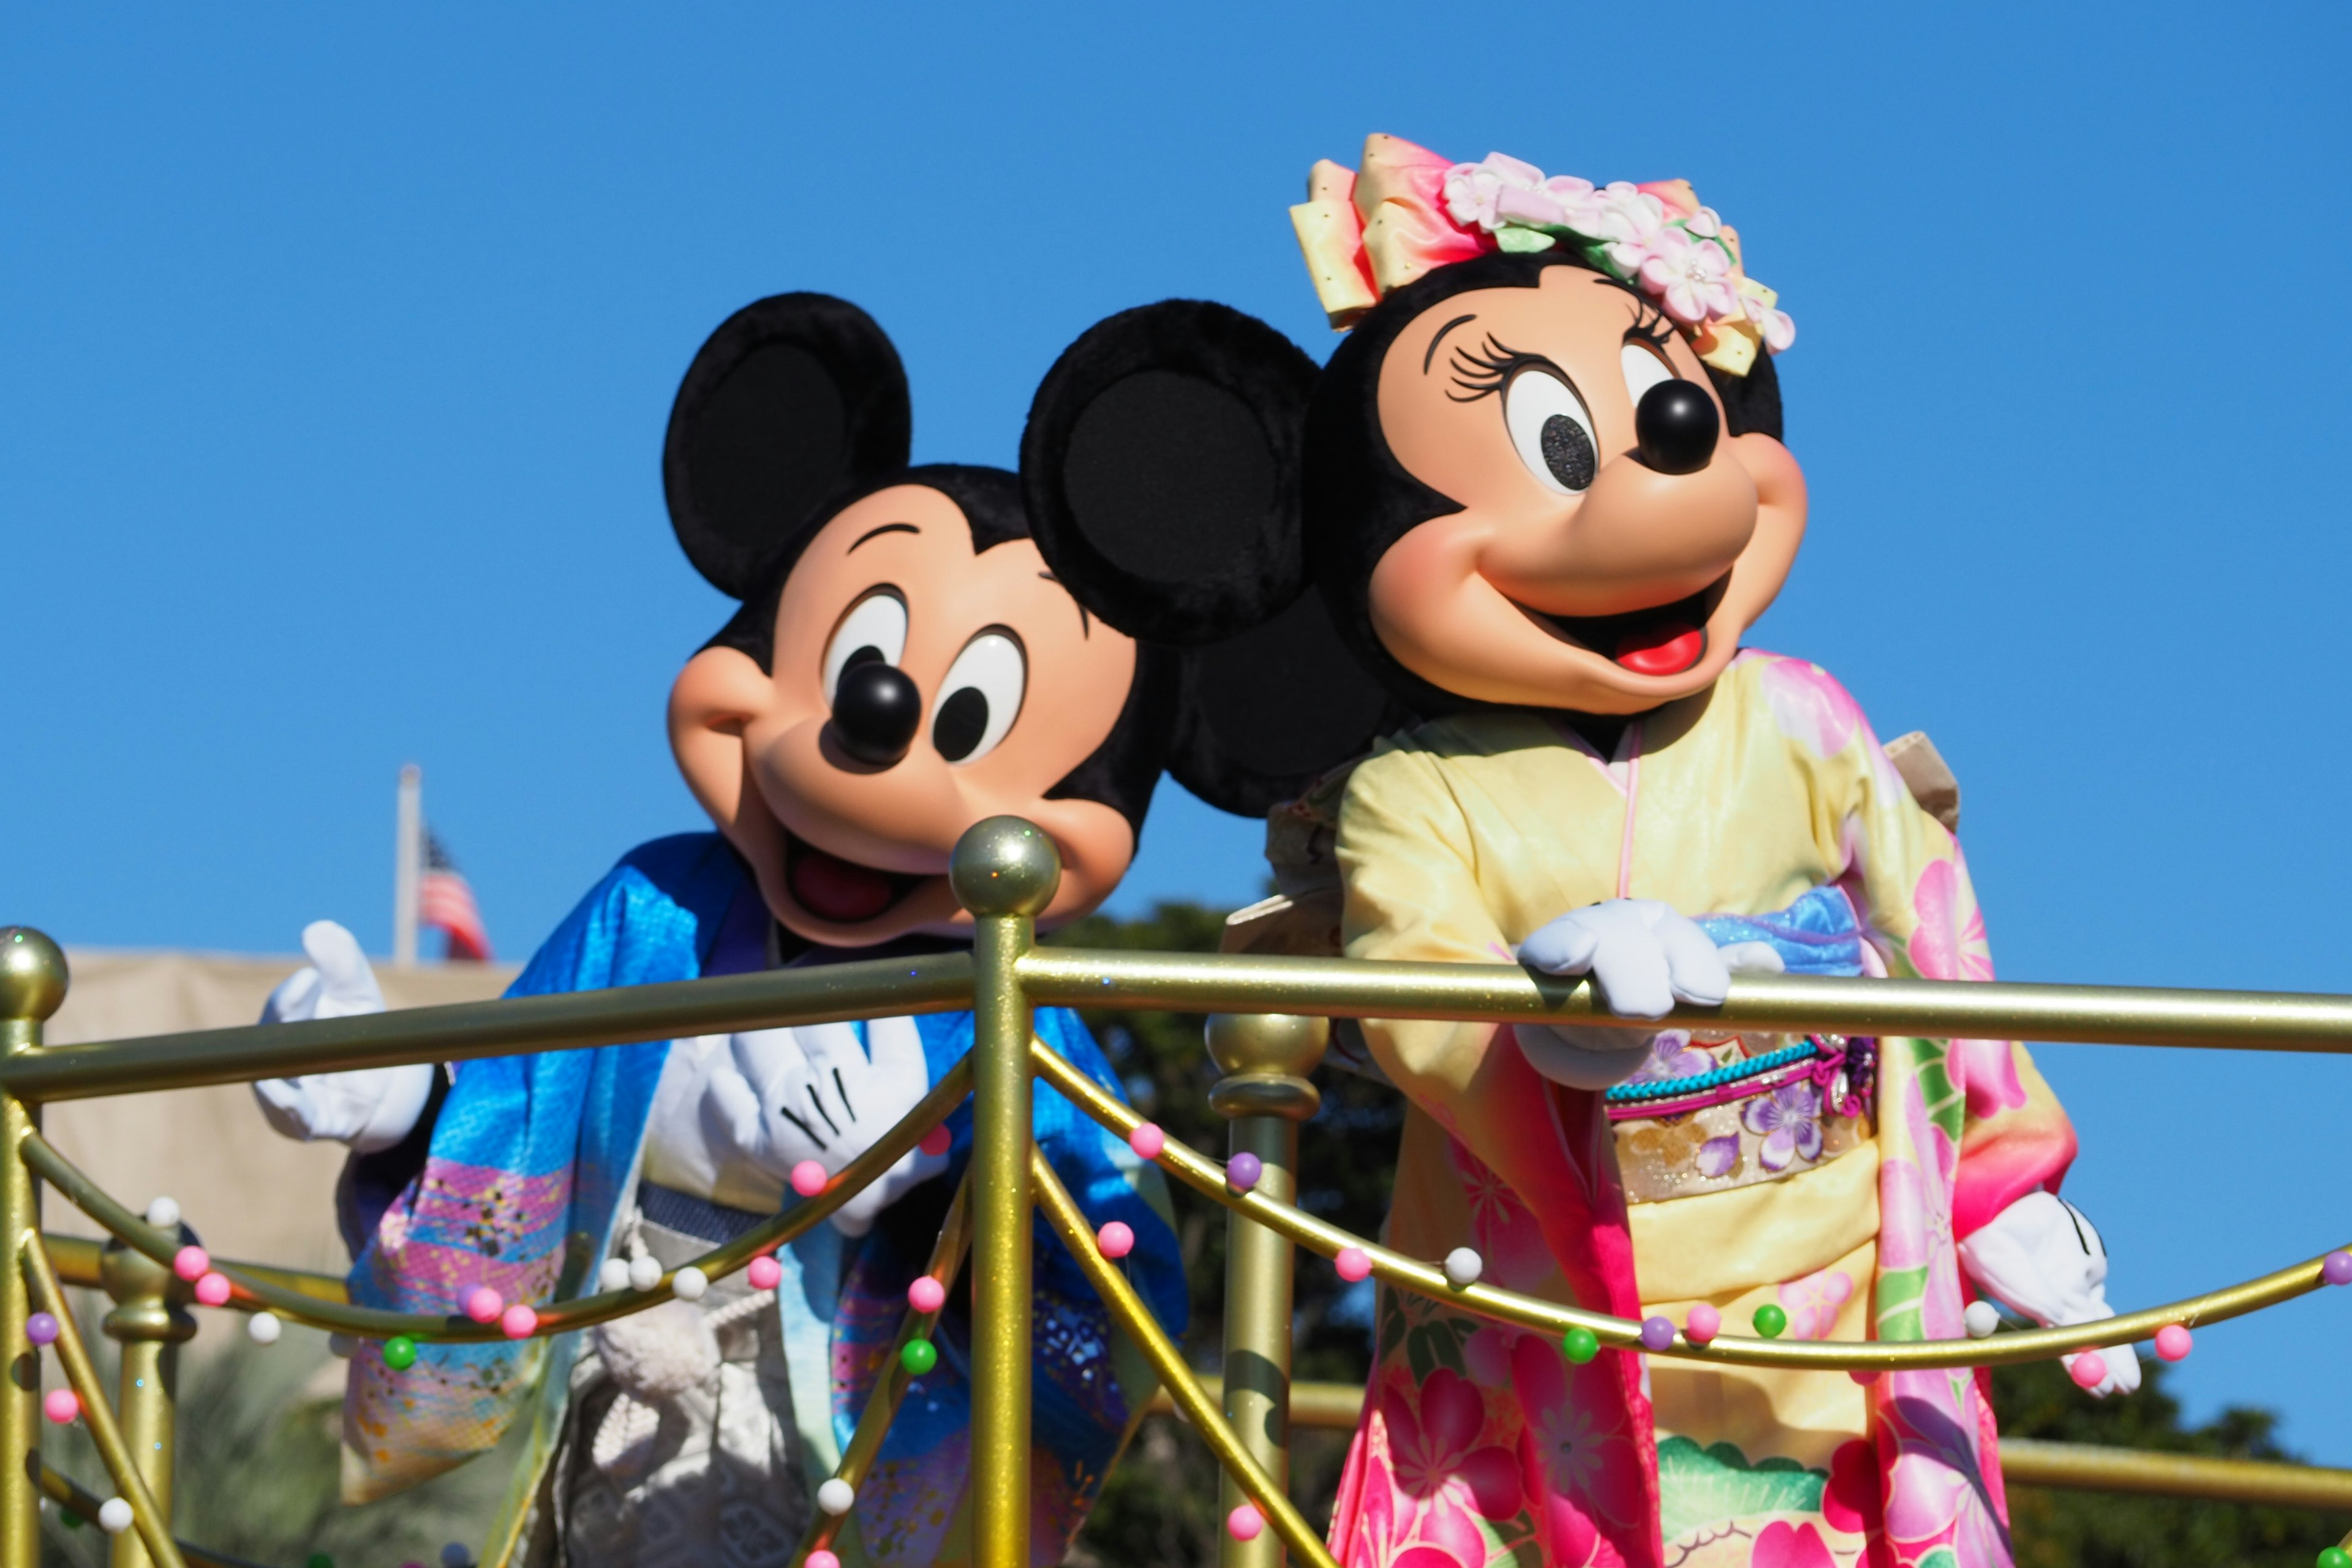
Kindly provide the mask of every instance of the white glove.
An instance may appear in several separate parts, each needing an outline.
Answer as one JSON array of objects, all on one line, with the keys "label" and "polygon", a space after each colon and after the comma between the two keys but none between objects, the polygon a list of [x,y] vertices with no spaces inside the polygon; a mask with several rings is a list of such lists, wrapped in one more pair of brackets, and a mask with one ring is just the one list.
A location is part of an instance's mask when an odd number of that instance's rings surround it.
[{"label": "white glove", "polygon": [[[727,1041],[731,1068],[712,1074],[709,1093],[735,1145],[751,1163],[786,1179],[795,1165],[812,1159],[835,1174],[879,1139],[924,1097],[930,1086],[920,1037],[911,1017],[872,1020],[866,1026],[871,1055],[847,1023],[740,1032]],[[948,1157],[911,1150],[830,1216],[843,1236],[866,1235],[880,1213],[905,1193],[945,1170]]]},{"label": "white glove", "polygon": [[[1992,1297],[2045,1327],[2072,1326],[2115,1316],[2103,1293],[2109,1265],[2101,1237],[2089,1220],[2071,1205],[2047,1192],[2033,1192],[2020,1197],[1958,1246],[1960,1260],[1972,1279]],[[2137,1353],[2126,1344],[2102,1352],[2108,1374],[2088,1391],[2096,1396],[2137,1391],[2141,1380]],[[2070,1370],[2077,1356],[2062,1358]]]},{"label": "white glove", "polygon": [[[1568,975],[1592,973],[1602,1002],[1619,1016],[1662,1017],[1677,999],[1710,1006],[1726,999],[1731,972],[1780,972],[1782,963],[1769,944],[1751,942],[1719,951],[1697,924],[1656,900],[1612,900],[1573,910],[1539,928],[1517,950],[1520,961],[1545,973]],[[1514,1034],[1521,1051],[1540,1075],[1570,1087],[1597,1091],[1626,1079],[1643,1064],[1654,1037],[1618,1029],[1540,1024],[1515,1026]]]},{"label": "white glove", "polygon": [[[429,1097],[436,1068],[428,1063],[262,1080],[252,1086],[264,1115],[280,1134],[301,1141],[326,1139],[344,1142],[360,1153],[376,1152],[398,1143],[416,1125]],[[268,998],[260,1021],[265,1024],[362,1016],[385,1010],[379,985],[354,936],[338,923],[321,920],[304,928],[301,945],[312,963],[279,984]]]}]

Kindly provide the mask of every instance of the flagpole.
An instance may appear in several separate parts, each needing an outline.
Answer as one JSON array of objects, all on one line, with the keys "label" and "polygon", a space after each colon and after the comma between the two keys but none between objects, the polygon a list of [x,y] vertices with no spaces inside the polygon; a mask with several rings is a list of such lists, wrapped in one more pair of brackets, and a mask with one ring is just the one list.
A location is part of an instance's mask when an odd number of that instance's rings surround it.
[{"label": "flagpole", "polygon": [[397,970],[415,967],[417,954],[419,879],[422,861],[421,769],[413,763],[401,768],[397,794],[393,964]]}]

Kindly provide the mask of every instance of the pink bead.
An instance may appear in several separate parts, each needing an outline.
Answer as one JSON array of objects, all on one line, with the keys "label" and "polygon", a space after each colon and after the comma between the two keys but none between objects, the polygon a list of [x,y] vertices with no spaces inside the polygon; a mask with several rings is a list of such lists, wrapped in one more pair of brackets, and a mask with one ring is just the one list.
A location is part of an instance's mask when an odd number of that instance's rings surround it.
[{"label": "pink bead", "polygon": [[1097,1247],[1104,1257],[1114,1260],[1123,1258],[1132,1251],[1136,1238],[1130,1226],[1120,1221],[1111,1221],[1103,1226],[1097,1234]]},{"label": "pink bead", "polygon": [[2108,1369],[2104,1357],[2097,1350],[2083,1352],[2075,1357],[2069,1373],[2078,1386],[2088,1389],[2095,1386],[2106,1377]]},{"label": "pink bead", "polygon": [[2179,1324],[2169,1324],[2160,1329],[2155,1337],[2155,1347],[2159,1358],[2168,1363],[2176,1363],[2189,1357],[2193,1346],[2193,1337],[2187,1328]]},{"label": "pink bead", "polygon": [[952,1146],[952,1136],[946,1125],[940,1124],[926,1133],[919,1144],[919,1151],[926,1155],[935,1157],[942,1156],[948,1153]]},{"label": "pink bead", "polygon": [[538,1313],[529,1305],[519,1303],[505,1309],[499,1321],[502,1333],[509,1339],[520,1340],[530,1337],[538,1326]]},{"label": "pink bead", "polygon": [[1334,1260],[1335,1269],[1341,1279],[1350,1283],[1358,1282],[1369,1278],[1372,1271],[1372,1263],[1369,1253],[1363,1248],[1350,1246],[1339,1251]]},{"label": "pink bead", "polygon": [[1156,1123],[1146,1122],[1139,1125],[1129,1133],[1128,1140],[1130,1149],[1139,1158],[1148,1161],[1157,1160],[1166,1146],[1166,1134]]},{"label": "pink bead", "polygon": [[207,1253],[202,1247],[192,1245],[180,1248],[174,1257],[173,1266],[174,1274],[182,1280],[193,1283],[208,1271],[211,1266]]},{"label": "pink bead", "polygon": [[804,1568],[840,1568],[840,1561],[836,1554],[828,1550],[818,1548],[811,1551],[804,1559]]},{"label": "pink bead", "polygon": [[926,1275],[917,1279],[910,1284],[908,1293],[909,1306],[917,1312],[926,1314],[939,1311],[946,1301],[946,1289],[937,1278]]},{"label": "pink bead", "polygon": [[1865,1388],[1874,1385],[1879,1379],[1881,1374],[1878,1371],[1864,1369],[1851,1369],[1848,1374],[1852,1382]]},{"label": "pink bead", "polygon": [[830,1178],[822,1163],[813,1160],[805,1160],[795,1164],[790,1174],[790,1182],[794,1193],[804,1198],[814,1197],[824,1190]]},{"label": "pink bead", "polygon": [[1701,1302],[1693,1306],[1687,1313],[1684,1331],[1685,1336],[1693,1344],[1704,1345],[1711,1342],[1721,1331],[1721,1315],[1719,1310],[1708,1303]]},{"label": "pink bead", "polygon": [[1258,1537],[1264,1530],[1265,1521],[1260,1511],[1254,1504],[1244,1503],[1234,1508],[1227,1517],[1226,1527],[1229,1535],[1234,1540],[1246,1542]]},{"label": "pink bead", "polygon": [[475,1322],[486,1324],[499,1320],[506,1305],[499,1291],[483,1285],[467,1293],[461,1303],[466,1315]]},{"label": "pink bead", "polygon": [[226,1305],[232,1295],[231,1281],[217,1272],[206,1272],[194,1283],[194,1297],[200,1304],[215,1308]]},{"label": "pink bead", "polygon": [[746,1273],[747,1281],[755,1290],[772,1290],[782,1279],[782,1270],[780,1264],[773,1257],[763,1255],[753,1258],[747,1267]]},{"label": "pink bead", "polygon": [[49,1391],[43,1398],[43,1413],[51,1422],[62,1425],[74,1421],[81,1412],[78,1397],[71,1390],[61,1388]]}]

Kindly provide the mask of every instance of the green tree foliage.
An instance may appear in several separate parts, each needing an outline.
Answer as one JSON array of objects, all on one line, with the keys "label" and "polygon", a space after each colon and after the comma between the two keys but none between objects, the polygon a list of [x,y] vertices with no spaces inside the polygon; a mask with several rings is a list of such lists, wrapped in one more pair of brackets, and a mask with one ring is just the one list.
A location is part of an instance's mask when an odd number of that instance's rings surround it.
[{"label": "green tree foliage", "polygon": [[[2010,1494],[2019,1568],[2305,1568],[2352,1527],[2352,1520],[2295,1510],[2016,1487]],[[2143,1390],[2126,1400],[2091,1401],[2054,1363],[1997,1370],[1992,1392],[2002,1431],[2015,1436],[2257,1459],[2294,1459],[2273,1438],[2274,1415],[2234,1406],[2203,1426],[2186,1427],[2160,1363],[2147,1363]],[[1108,1484],[1072,1562],[1134,1568],[1196,1568],[1213,1563],[1221,1532],[1215,1465],[1181,1422],[1154,1416]],[[1386,1214],[1403,1106],[1394,1092],[1328,1068],[1317,1075],[1324,1107],[1301,1136],[1301,1205],[1359,1235],[1376,1236]],[[1083,1015],[1128,1082],[1130,1096],[1175,1139],[1222,1156],[1225,1131],[1206,1100],[1218,1073],[1205,1053],[1200,1016],[1101,1008]],[[1347,1288],[1320,1259],[1303,1258],[1298,1274],[1297,1378],[1360,1383],[1369,1373],[1368,1327],[1342,1303]],[[1215,1372],[1222,1332],[1225,1210],[1179,1187],[1173,1195],[1192,1299],[1185,1351],[1195,1368]],[[1143,921],[1090,917],[1046,938],[1055,944],[1110,949],[1214,952],[1223,916],[1191,904],[1160,904]],[[1346,1434],[1294,1432],[1292,1494],[1317,1526],[1327,1522],[1346,1447]]]}]

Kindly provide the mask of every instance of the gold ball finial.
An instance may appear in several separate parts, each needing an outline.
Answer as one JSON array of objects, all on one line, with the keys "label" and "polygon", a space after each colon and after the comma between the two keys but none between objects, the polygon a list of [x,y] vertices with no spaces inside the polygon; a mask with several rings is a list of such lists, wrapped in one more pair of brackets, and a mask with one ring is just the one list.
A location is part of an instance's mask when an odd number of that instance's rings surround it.
[{"label": "gold ball finial", "polygon": [[1009,815],[984,819],[966,831],[952,852],[950,883],[961,906],[975,916],[1037,916],[1049,906],[1058,887],[1061,867],[1057,849],[1050,837],[1027,820]]},{"label": "gold ball finial", "polygon": [[0,1019],[44,1021],[56,1013],[66,998],[69,976],[66,956],[54,942],[44,933],[28,926],[0,926]]}]

